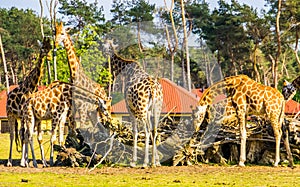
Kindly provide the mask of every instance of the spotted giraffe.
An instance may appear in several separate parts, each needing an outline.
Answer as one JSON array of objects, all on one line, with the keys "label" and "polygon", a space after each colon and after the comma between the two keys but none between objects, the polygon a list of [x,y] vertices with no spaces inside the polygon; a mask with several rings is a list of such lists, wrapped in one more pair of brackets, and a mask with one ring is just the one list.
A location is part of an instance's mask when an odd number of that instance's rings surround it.
[{"label": "spotted giraffe", "polygon": [[[29,95],[22,108],[22,122],[24,129],[22,129],[24,134],[22,140],[24,140],[23,143],[21,166],[28,166],[28,143],[29,141],[32,153],[33,163],[34,167],[37,167],[37,165],[33,149],[32,135],[34,130],[35,124],[40,124],[41,120],[52,120],[51,138],[50,163],[51,167],[53,164],[53,145],[56,138],[56,127],[59,126],[59,144],[62,145],[64,139],[63,134],[64,125],[68,116],[71,117],[68,119],[73,119],[73,115],[76,105],[74,107],[73,102],[75,99],[80,100],[86,103],[92,103],[95,108],[92,109],[102,113],[107,117],[110,117],[107,111],[107,107],[105,101],[98,96],[83,88],[78,87],[71,84],[58,81],[55,81],[49,85],[46,89],[34,93]],[[38,134],[42,133],[40,127],[36,127],[38,128]],[[75,127],[71,125],[71,128],[74,132]],[[40,138],[40,142],[42,141]]]},{"label": "spotted giraffe", "polygon": [[[39,56],[38,61],[35,68],[26,76],[24,81],[16,88],[9,92],[7,98],[6,109],[8,120],[8,124],[10,128],[10,145],[9,156],[7,164],[7,166],[12,166],[12,151],[13,141],[15,134],[15,130],[17,134],[18,132],[17,133],[18,126],[17,119],[21,119],[21,109],[22,105],[25,101],[27,95],[33,93],[37,91],[37,87],[40,79],[43,65],[43,61],[44,57],[48,54],[52,47],[50,43],[50,38],[46,37],[43,40],[42,45]],[[18,148],[18,139],[15,139],[17,146]]]},{"label": "spotted giraffe", "polygon": [[[280,141],[282,133],[281,126],[283,122],[284,116],[285,101],[281,93],[274,88],[259,84],[245,75],[226,77],[224,80],[213,85],[205,90],[198,103],[197,109],[194,115],[195,115],[194,124],[196,131],[198,131],[203,120],[207,109],[213,102],[213,99],[221,92],[226,94],[230,102],[227,103],[227,110],[234,108],[236,117],[237,117],[239,123],[241,143],[240,150],[240,157],[239,166],[244,166],[244,162],[246,161],[246,116],[251,114],[256,115],[265,115],[270,121],[274,132],[276,147],[275,161],[274,166],[278,166],[280,159]],[[293,162],[289,144],[288,138],[285,138],[284,142],[288,155],[290,167],[293,167]]]},{"label": "spotted giraffe", "polygon": [[142,124],[145,132],[145,155],[143,165],[143,167],[148,167],[149,159],[149,141],[151,135],[152,145],[152,156],[151,165],[154,167],[160,165],[158,156],[157,151],[156,138],[157,140],[157,128],[162,107],[163,100],[163,96],[162,87],[156,78],[154,78],[148,74],[141,68],[137,62],[129,60],[122,58],[115,53],[113,53],[110,59],[111,67],[111,71],[114,76],[117,76],[122,73],[125,78],[125,92],[124,94],[127,108],[133,120],[133,153],[132,162],[129,164],[133,167],[136,167],[137,157],[137,146],[138,128],[138,124]]},{"label": "spotted giraffe", "polygon": [[[59,43],[63,42],[65,48],[67,52],[68,61],[70,72],[70,76],[71,82],[75,85],[86,89],[101,97],[101,99],[105,100],[108,106],[108,110],[107,112],[111,113],[111,97],[108,97],[104,88],[100,85],[94,81],[85,74],[83,69],[81,66],[79,59],[77,57],[73,44],[69,35],[66,31],[64,27],[62,22],[58,24],[56,24],[56,29],[55,44],[57,47]],[[85,123],[88,116],[94,125],[98,122],[94,121],[93,122],[94,117],[91,117],[96,115],[95,111],[90,110],[95,107],[91,104],[89,103],[84,103],[83,104],[81,100],[75,100],[76,106],[78,113],[80,116],[81,128]],[[103,117],[104,117],[102,113],[101,115]]]},{"label": "spotted giraffe", "polygon": [[292,83],[289,82],[285,80],[283,85],[282,92],[283,95],[285,100],[291,100],[294,96],[296,94],[297,90],[300,90],[300,76],[297,77],[297,78],[292,81]]}]

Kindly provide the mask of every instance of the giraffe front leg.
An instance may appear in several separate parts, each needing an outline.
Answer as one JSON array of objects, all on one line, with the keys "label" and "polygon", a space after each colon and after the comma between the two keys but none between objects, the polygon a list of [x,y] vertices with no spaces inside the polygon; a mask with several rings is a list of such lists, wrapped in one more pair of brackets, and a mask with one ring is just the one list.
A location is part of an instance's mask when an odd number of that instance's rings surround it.
[{"label": "giraffe front leg", "polygon": [[240,137],[241,141],[240,148],[240,155],[239,166],[245,167],[243,166],[245,166],[244,162],[246,161],[246,135],[247,137],[246,133],[245,122],[245,118],[241,118],[243,119],[240,119]]},{"label": "giraffe front leg", "polygon": [[137,136],[138,138],[137,125],[136,121],[134,118],[133,125],[133,151],[132,160],[130,164],[131,167],[136,167],[137,157]]}]

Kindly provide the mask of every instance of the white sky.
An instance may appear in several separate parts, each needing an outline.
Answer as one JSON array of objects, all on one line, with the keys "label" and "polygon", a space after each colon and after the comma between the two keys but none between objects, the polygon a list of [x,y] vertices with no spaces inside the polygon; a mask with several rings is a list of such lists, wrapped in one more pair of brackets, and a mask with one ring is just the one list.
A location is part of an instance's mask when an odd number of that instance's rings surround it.
[{"label": "white sky", "polygon": [[[15,7],[19,8],[28,9],[27,8],[35,10],[38,13],[40,13],[40,9],[39,0],[0,0],[0,7],[3,8],[8,8]],[[238,0],[239,3],[246,4],[250,6],[252,6],[259,9],[262,9],[264,4],[264,0]],[[111,6],[112,4],[112,0],[97,0],[99,4],[103,6],[104,8],[104,13],[106,17],[109,17]],[[212,9],[217,6],[217,1],[219,0],[207,0],[205,1],[209,3],[210,9]],[[162,0],[150,0],[150,4],[155,3],[157,7],[158,6],[164,6],[164,1]],[[46,2],[50,3],[50,0],[42,0],[42,1],[44,5],[44,13],[45,15],[49,15],[47,8]],[[96,0],[88,0],[88,2],[93,2]],[[227,0],[225,1],[229,2],[232,0]]]}]

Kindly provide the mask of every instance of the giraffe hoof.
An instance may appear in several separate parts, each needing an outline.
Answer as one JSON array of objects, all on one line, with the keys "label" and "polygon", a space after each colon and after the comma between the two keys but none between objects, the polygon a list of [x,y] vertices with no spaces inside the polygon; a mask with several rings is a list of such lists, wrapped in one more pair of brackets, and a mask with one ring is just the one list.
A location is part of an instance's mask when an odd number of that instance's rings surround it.
[{"label": "giraffe hoof", "polygon": [[23,163],[21,163],[20,166],[24,168],[29,166],[27,162]]},{"label": "giraffe hoof", "polygon": [[130,167],[135,168],[136,167],[136,163],[135,162],[131,162],[130,165]]},{"label": "giraffe hoof", "polygon": [[12,167],[12,163],[10,162],[8,162],[6,166],[8,167]]},{"label": "giraffe hoof", "polygon": [[246,167],[245,166],[244,162],[239,162],[239,165],[238,166],[242,167]]},{"label": "giraffe hoof", "polygon": [[148,167],[148,165],[147,164],[143,164],[142,167],[142,169],[147,169]]}]

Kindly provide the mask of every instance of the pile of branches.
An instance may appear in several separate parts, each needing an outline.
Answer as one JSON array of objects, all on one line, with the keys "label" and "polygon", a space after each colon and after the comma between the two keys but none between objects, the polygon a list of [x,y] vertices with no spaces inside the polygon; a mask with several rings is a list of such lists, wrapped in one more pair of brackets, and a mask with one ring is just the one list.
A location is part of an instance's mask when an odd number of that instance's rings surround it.
[{"label": "pile of branches", "polygon": [[85,142],[83,137],[79,129],[76,130],[76,135],[73,133],[69,133],[66,138],[65,145],[63,146],[56,145],[54,146],[54,150],[58,152],[56,160],[54,164],[56,166],[64,166],[77,167],[81,167],[86,166],[91,167],[95,165],[101,160],[102,156],[102,155],[96,153],[90,146],[90,145]]},{"label": "pile of branches", "polygon": [[[189,165],[212,162],[221,164],[236,163],[239,161],[240,132],[239,131],[238,121],[234,119],[224,120],[206,121],[202,124],[199,132],[193,134],[192,138],[178,150],[176,152],[173,158],[173,165]],[[266,164],[270,164],[274,163],[275,155],[275,140],[271,124],[264,118],[260,118],[256,116],[251,116],[251,119],[248,119],[247,128],[247,163]],[[282,127],[282,132],[285,132],[285,128],[288,128],[289,133],[290,145],[292,152],[294,158],[300,159],[300,149],[299,145],[300,141],[300,123],[299,119],[294,118],[285,120],[285,123]],[[281,160],[287,160],[287,155],[285,150],[281,150]]]}]

